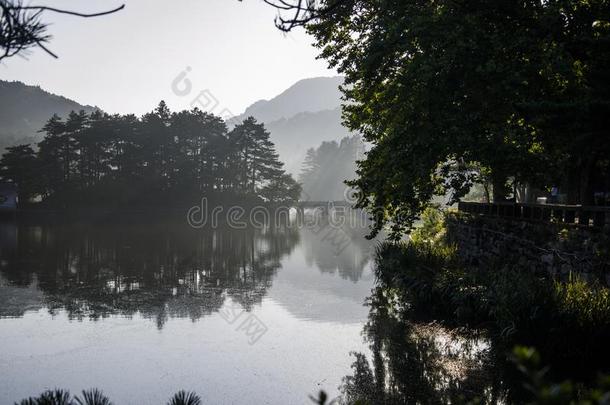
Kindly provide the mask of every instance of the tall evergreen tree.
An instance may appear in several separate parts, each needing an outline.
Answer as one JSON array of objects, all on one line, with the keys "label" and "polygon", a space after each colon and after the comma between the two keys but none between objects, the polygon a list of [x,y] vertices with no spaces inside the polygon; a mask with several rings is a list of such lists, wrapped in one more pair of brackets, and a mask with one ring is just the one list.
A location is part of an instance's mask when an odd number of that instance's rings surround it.
[{"label": "tall evergreen tree", "polygon": [[65,146],[63,138],[66,131],[65,124],[58,115],[53,115],[41,130],[46,134],[43,141],[39,143],[39,149],[38,156],[40,163],[41,174],[43,186],[41,193],[43,197],[47,197],[64,189],[65,179],[65,172],[63,160],[65,156],[61,149]]},{"label": "tall evergreen tree", "polygon": [[40,187],[37,156],[30,145],[17,145],[19,146],[8,147],[5,153],[0,160],[0,178],[17,186],[20,203],[28,202],[31,198],[38,194]]},{"label": "tall evergreen tree", "polygon": [[239,124],[233,129],[229,135],[229,140],[234,146],[239,161],[238,174],[239,172],[238,180],[240,189],[252,193],[256,193],[259,187],[278,176],[283,174],[283,163],[279,161],[279,156],[275,151],[273,143],[270,140],[270,135],[265,129],[263,124],[259,123],[252,117],[248,117],[243,123]]}]

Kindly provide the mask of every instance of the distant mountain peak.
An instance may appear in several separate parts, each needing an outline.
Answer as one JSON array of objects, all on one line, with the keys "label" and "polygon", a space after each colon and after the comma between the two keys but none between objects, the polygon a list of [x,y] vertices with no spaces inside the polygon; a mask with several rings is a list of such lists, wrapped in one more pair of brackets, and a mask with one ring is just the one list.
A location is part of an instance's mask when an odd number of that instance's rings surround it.
[{"label": "distant mountain peak", "polygon": [[252,116],[263,122],[277,121],[283,118],[288,119],[300,113],[307,112],[313,113],[326,110],[333,110],[339,107],[341,103],[341,95],[339,87],[343,82],[344,78],[340,76],[332,77],[319,77],[303,79],[297,82],[283,92],[269,100],[261,100],[257,101],[247,108],[245,112],[240,116],[241,119]]}]

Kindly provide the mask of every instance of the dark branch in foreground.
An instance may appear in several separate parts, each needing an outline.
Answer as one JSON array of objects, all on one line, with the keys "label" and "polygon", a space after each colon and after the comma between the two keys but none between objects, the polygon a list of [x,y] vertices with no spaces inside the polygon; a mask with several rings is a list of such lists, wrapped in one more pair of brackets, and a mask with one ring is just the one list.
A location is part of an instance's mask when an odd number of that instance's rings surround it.
[{"label": "dark branch in foreground", "polygon": [[122,5],[114,9],[102,12],[94,13],[81,13],[68,10],[64,10],[51,7],[43,6],[29,6],[13,7],[13,9],[30,10],[50,11],[63,14],[67,14],[75,16],[87,18],[92,17],[97,17],[115,13],[125,8],[125,5]]},{"label": "dark branch in foreground", "polygon": [[45,33],[48,25],[40,19],[45,12],[50,12],[70,15],[85,18],[97,17],[112,14],[121,10],[126,6],[122,5],[110,10],[94,13],[84,13],[44,6],[24,6],[22,0],[0,0],[0,61],[5,58],[14,56],[34,47],[38,47],[56,59],[57,55],[47,48],[46,43],[52,38]]},{"label": "dark branch in foreground", "polygon": [[346,0],[330,0],[326,1],[320,0],[261,0],[265,3],[278,10],[278,15],[275,19],[275,24],[277,28],[284,32],[288,32],[297,27],[303,27],[323,16],[331,12]]}]

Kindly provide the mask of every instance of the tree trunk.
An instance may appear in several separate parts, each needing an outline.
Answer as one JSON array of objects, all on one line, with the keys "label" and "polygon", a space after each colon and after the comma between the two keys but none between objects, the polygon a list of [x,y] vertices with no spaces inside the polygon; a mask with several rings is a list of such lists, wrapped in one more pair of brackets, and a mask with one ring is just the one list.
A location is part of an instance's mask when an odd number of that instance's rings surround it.
[{"label": "tree trunk", "polygon": [[496,171],[492,171],[492,175],[491,176],[492,180],[493,192],[493,202],[501,202],[506,201],[507,196],[509,192],[507,185],[506,186],[507,180],[507,176],[501,174]]},{"label": "tree trunk", "polygon": [[573,168],[570,170],[568,170],[566,182],[567,204],[578,204],[580,199],[579,192],[579,179],[578,172],[579,172],[578,168]]},{"label": "tree trunk", "polygon": [[591,185],[591,178],[592,172],[595,166],[595,157],[590,157],[585,163],[581,171],[580,176],[579,192],[580,200],[581,205],[594,205],[594,198],[593,191]]}]

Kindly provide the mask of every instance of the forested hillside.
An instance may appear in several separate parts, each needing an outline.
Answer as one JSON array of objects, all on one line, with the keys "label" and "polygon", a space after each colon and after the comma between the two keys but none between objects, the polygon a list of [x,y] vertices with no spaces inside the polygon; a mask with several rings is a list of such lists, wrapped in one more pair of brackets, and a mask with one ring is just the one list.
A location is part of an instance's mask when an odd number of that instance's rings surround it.
[{"label": "forested hillside", "polygon": [[344,137],[338,142],[334,141],[324,142],[317,148],[310,148],[306,154],[299,180],[303,187],[304,197],[316,201],[334,201],[349,200],[351,197],[348,187],[343,183],[347,180],[351,180],[355,177],[356,161],[364,158],[365,146],[360,136]]},{"label": "forested hillside", "polygon": [[64,97],[52,94],[36,86],[30,86],[20,82],[9,82],[0,80],[0,127],[0,149],[21,143],[28,143],[40,141],[43,135],[39,131],[53,113],[65,118],[72,111],[83,110],[90,113],[96,109],[90,106],[85,106]]}]

